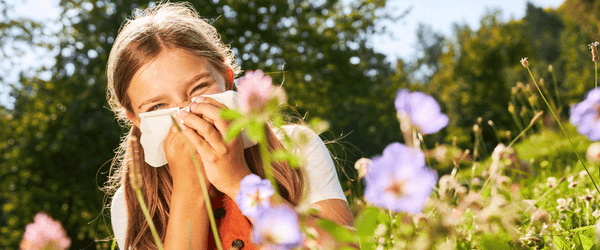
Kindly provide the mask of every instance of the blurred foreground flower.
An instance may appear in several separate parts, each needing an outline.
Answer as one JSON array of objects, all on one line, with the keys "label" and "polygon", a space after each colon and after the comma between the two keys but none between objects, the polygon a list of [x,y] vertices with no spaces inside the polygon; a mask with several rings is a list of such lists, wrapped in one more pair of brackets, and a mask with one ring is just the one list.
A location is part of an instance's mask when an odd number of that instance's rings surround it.
[{"label": "blurred foreground flower", "polygon": [[591,141],[596,141],[600,140],[600,115],[599,111],[600,105],[600,88],[597,88],[590,91],[587,95],[585,100],[579,103],[572,106],[571,109],[570,122],[577,127],[578,132],[588,137]]},{"label": "blurred foreground flower", "polygon": [[243,77],[238,80],[237,87],[237,91],[240,95],[240,109],[245,112],[259,111],[267,104],[272,88],[272,81],[271,77],[264,75],[263,70],[258,70],[254,71],[248,71]]},{"label": "blurred foreground flower", "polygon": [[290,249],[299,246],[304,240],[300,229],[298,217],[295,211],[285,205],[279,205],[264,211],[259,217],[254,224],[251,237],[254,244],[262,245],[264,249]]},{"label": "blurred foreground flower", "polygon": [[371,164],[371,160],[367,158],[362,158],[358,160],[357,160],[355,164],[355,168],[358,172],[358,179],[359,179],[363,178],[366,174],[368,169]]},{"label": "blurred foreground flower", "polygon": [[240,190],[236,197],[236,201],[239,207],[243,214],[250,217],[250,218],[257,219],[258,215],[264,210],[268,209],[270,203],[269,198],[274,194],[274,190],[269,180],[263,180],[258,176],[254,174],[245,177],[240,183]]},{"label": "blurred foreground flower", "polygon": [[70,245],[71,241],[66,235],[66,233],[59,221],[54,220],[44,213],[40,212],[34,217],[34,222],[27,225],[23,238],[20,244],[20,250],[60,250],[67,249]]},{"label": "blurred foreground flower", "polygon": [[421,92],[415,92],[411,93],[405,89],[400,89],[397,94],[395,101],[395,106],[399,114],[399,117],[406,116],[410,119],[410,123],[418,128],[422,134],[432,134],[437,132],[448,124],[448,117],[442,113],[440,107],[434,98]]},{"label": "blurred foreground flower", "polygon": [[437,174],[433,171],[425,166],[425,158],[423,154],[420,150],[411,148],[399,143],[392,143],[386,147],[381,156],[373,159],[365,178],[366,184],[365,195],[365,199],[372,204],[378,206],[398,212],[402,211],[410,213],[416,213],[420,212],[433,189],[437,179]]},{"label": "blurred foreground flower", "polygon": [[[600,142],[595,142],[597,143],[592,143],[588,148],[586,152],[586,156],[587,160],[591,162],[600,163]],[[586,174],[585,171],[581,171],[586,175],[584,176],[587,176],[587,172]]]}]

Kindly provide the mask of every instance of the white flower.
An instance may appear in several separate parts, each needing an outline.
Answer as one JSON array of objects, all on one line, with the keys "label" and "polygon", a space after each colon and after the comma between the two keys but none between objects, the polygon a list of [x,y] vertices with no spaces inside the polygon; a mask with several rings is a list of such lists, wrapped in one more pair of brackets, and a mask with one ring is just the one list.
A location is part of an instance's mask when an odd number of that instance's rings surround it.
[{"label": "white flower", "polygon": [[548,188],[552,188],[556,186],[557,185],[557,181],[555,177],[550,177],[548,178],[547,179],[546,185]]}]

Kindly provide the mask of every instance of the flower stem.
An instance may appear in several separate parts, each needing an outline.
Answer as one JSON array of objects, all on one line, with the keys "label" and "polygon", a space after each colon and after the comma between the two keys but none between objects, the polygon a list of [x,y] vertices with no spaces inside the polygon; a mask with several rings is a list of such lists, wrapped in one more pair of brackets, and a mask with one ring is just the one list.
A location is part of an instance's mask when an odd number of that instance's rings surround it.
[{"label": "flower stem", "polygon": [[142,195],[141,190],[139,187],[135,187],[134,189],[136,193],[140,206],[151,231],[152,235],[159,250],[163,250],[164,249],[160,238],[157,232],[154,224],[151,217],[150,216],[149,212]]},{"label": "flower stem", "polygon": [[[557,107],[560,107],[560,96],[557,83],[556,77],[554,73],[554,71],[551,72],[554,85],[554,87],[556,98]],[[560,114],[560,111],[559,112]]]},{"label": "flower stem", "polygon": [[568,140],[570,144],[572,149],[581,163],[592,182],[596,190],[600,193],[600,190],[597,185],[588,169],[583,160],[582,160],[573,143],[569,136],[567,134],[562,124],[553,110],[550,106],[547,101],[534,78],[532,73],[528,67],[526,67],[538,91],[546,104],[550,110],[552,114],[556,120],[563,133]]},{"label": "flower stem", "polygon": [[[530,129],[535,123],[536,120],[540,118],[538,117],[542,115],[540,114],[535,116],[534,116],[527,127],[523,130],[511,141],[507,147],[508,148],[510,148],[518,139],[524,135],[526,131]],[[542,112],[541,110],[540,112]]]},{"label": "flower stem", "polygon": [[[266,142],[258,142],[263,167],[265,175],[265,176],[271,183],[275,192],[275,194],[279,194],[276,180],[273,174],[273,170],[271,165],[269,151]],[[279,196],[280,195],[275,195],[274,194],[273,199],[274,199],[276,203]]]},{"label": "flower stem", "polygon": [[210,198],[203,175],[198,162],[193,151],[190,151],[191,155],[195,166],[196,166],[197,171],[201,186],[202,191],[207,209],[209,217],[210,224],[217,248],[219,250],[223,250],[222,245],[221,247],[221,242],[214,217],[212,206],[210,200]]}]

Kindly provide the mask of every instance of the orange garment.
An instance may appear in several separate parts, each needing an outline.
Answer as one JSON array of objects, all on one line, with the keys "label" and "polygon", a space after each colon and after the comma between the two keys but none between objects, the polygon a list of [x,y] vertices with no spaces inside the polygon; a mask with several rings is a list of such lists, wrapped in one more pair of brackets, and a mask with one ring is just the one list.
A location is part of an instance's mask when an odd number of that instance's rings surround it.
[{"label": "orange garment", "polygon": [[[245,250],[254,250],[258,248],[252,244],[250,240],[250,235],[252,230],[252,226],[246,217],[241,212],[234,200],[222,193],[217,191],[215,195],[211,195],[211,203],[223,249],[228,250],[234,247]],[[209,230],[208,239],[208,249],[217,249],[212,231],[213,230]]]}]

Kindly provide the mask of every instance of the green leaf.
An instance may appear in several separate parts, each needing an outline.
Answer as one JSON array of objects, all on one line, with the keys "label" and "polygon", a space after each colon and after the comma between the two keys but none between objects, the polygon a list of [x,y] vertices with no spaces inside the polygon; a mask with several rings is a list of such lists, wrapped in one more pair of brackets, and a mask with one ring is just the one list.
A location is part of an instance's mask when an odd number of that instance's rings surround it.
[{"label": "green leaf", "polygon": [[274,127],[280,128],[281,126],[285,124],[285,122],[283,116],[278,113],[275,116],[274,114],[273,120],[272,122]]},{"label": "green leaf", "polygon": [[226,143],[237,137],[243,130],[243,129],[246,125],[247,121],[244,119],[239,119],[234,121],[233,121],[229,126],[225,135],[223,139]]},{"label": "green leaf", "polygon": [[284,149],[281,149],[277,150],[272,153],[272,157],[274,161],[283,162],[287,162],[290,167],[295,168],[299,167],[299,160],[297,156],[291,153]]},{"label": "green leaf", "polygon": [[355,223],[357,229],[357,233],[362,237],[369,236],[371,236],[374,232],[378,223],[377,218],[379,213],[379,209],[372,207],[371,207],[362,211]]},{"label": "green leaf", "polygon": [[220,117],[226,120],[233,121],[231,120],[235,120],[243,116],[241,113],[235,110],[226,109],[222,109],[220,112]]},{"label": "green leaf", "polygon": [[253,120],[249,122],[247,126],[248,130],[247,129],[247,134],[250,139],[259,143],[264,142],[265,138],[265,133],[264,126],[266,126],[262,123]]},{"label": "green leaf", "polygon": [[573,237],[576,245],[577,247],[577,249],[585,250],[589,250],[594,246],[594,242],[588,237],[585,234],[581,233],[579,234],[578,234]]},{"label": "green leaf", "polygon": [[560,237],[555,235],[554,237],[553,235],[553,242],[555,246],[556,249],[561,250],[566,249],[570,249],[567,244],[564,240],[564,239]]},{"label": "green leaf", "polygon": [[358,236],[355,233],[344,227],[339,225],[336,223],[330,220],[326,219],[318,219],[317,224],[318,226],[328,232],[337,240],[341,242],[352,243],[358,243],[357,238],[358,240]]},{"label": "green leaf", "polygon": [[508,243],[507,240],[509,239],[505,239],[502,237],[494,237],[486,235],[481,238],[481,245],[482,249],[499,250],[510,250],[511,248]]}]

